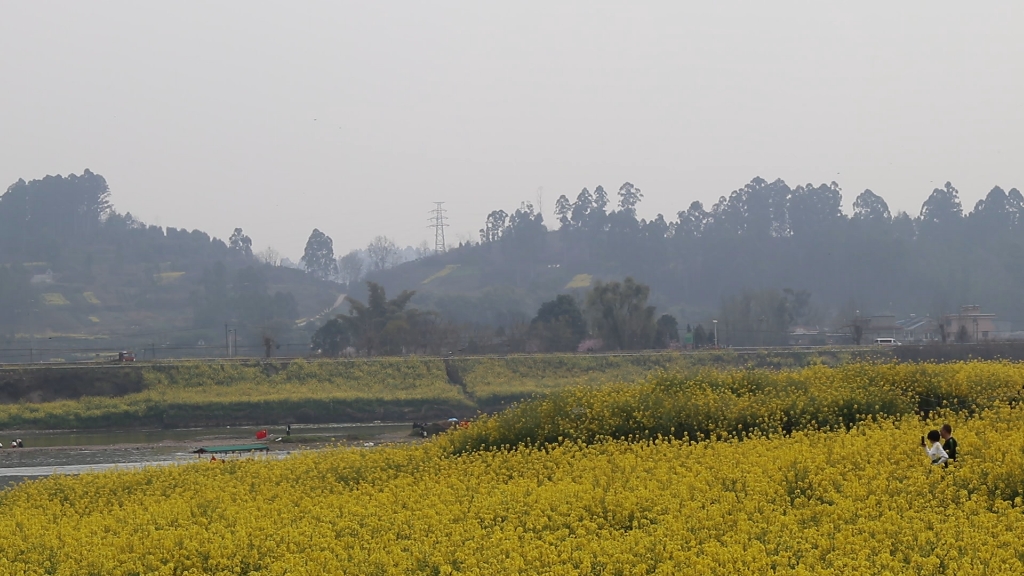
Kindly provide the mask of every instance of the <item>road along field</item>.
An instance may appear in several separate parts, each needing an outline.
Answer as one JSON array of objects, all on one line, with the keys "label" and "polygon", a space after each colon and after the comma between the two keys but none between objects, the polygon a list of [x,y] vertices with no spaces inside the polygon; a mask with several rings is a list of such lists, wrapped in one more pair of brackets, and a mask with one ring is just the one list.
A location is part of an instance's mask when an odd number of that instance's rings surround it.
[{"label": "road along field", "polygon": [[37,367],[0,370],[0,429],[83,429],[137,427],[171,427],[293,423],[394,421],[473,416],[480,411],[496,411],[510,403],[576,384],[592,385],[637,379],[659,370],[685,370],[705,366],[740,366],[797,367],[812,362],[842,363],[874,352],[836,352],[743,353],[719,352],[697,354],[653,353],[618,355],[552,355],[449,359],[407,357],[374,359],[271,362],[180,362],[154,365],[114,366]]},{"label": "road along field", "polygon": [[[854,365],[837,368],[812,367],[783,374],[764,370],[705,371],[691,379],[664,372],[634,385],[573,388],[528,403],[420,445],[365,450],[341,448],[279,460],[196,464],[30,481],[0,494],[0,533],[18,534],[0,547],[0,573],[33,574],[1007,574],[1024,572],[1024,415],[1016,408],[1024,378],[1024,366],[1006,362],[941,365]],[[960,445],[960,460],[948,467],[932,466],[918,442],[921,434],[950,422]],[[928,421],[915,412],[927,408]]]}]

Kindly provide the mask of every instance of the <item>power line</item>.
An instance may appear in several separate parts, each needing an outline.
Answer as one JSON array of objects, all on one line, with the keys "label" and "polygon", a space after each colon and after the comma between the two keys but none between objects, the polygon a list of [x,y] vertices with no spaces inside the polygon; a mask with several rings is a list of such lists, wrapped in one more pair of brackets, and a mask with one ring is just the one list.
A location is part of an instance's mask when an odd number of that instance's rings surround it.
[{"label": "power line", "polygon": [[432,211],[432,224],[428,226],[435,229],[435,244],[434,251],[436,255],[446,251],[444,229],[445,227],[449,226],[446,222],[448,219],[446,215],[447,210],[443,208],[444,202],[434,202],[435,207]]}]

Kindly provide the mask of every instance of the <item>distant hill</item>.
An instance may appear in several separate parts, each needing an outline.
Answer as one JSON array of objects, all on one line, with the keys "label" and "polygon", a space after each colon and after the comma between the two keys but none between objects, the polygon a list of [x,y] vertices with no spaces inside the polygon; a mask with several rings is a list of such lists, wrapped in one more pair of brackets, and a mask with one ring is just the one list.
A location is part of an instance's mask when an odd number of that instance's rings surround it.
[{"label": "distant hill", "polygon": [[[404,288],[418,292],[412,303],[418,306],[436,310],[445,318],[460,324],[475,324],[499,326],[532,318],[540,304],[560,293],[574,293],[581,296],[594,277],[585,266],[564,265],[541,255],[535,260],[509,262],[498,254],[495,246],[467,245],[439,255],[432,255],[385,270],[369,273],[368,279],[381,283],[390,292],[396,293]],[[353,297],[364,298],[364,287],[358,286],[352,289]],[[605,270],[610,280],[616,273]]]},{"label": "distant hill", "polygon": [[1017,326],[1024,324],[1024,220],[1024,197],[1019,190],[995,187],[969,211],[963,209],[957,189],[949,182],[926,197],[917,216],[892,212],[883,198],[867,189],[855,196],[852,215],[842,212],[843,196],[838,183],[790,187],[784,181],[756,178],[706,209],[700,202],[683,203],[675,215],[638,219],[635,208],[644,195],[628,181],[617,190],[617,206],[603,188],[581,191],[574,201],[563,195],[556,202],[557,221],[551,230],[527,202],[511,213],[493,210],[482,224],[480,242],[368,275],[389,290],[416,289],[415,304],[434,308],[453,318],[497,325],[511,317],[527,318],[535,314],[540,303],[560,293],[582,293],[593,280],[620,280],[629,275],[651,287],[651,303],[686,324],[719,318],[719,330],[744,330],[748,341],[759,342],[756,332],[797,324],[843,326],[859,315],[938,316],[958,311],[961,305],[974,304]]},{"label": "distant hill", "polygon": [[89,359],[123,348],[132,348],[141,356],[223,356],[226,352],[225,323],[239,352],[260,356],[269,344],[273,354],[303,355],[308,351],[309,335],[325,312],[335,307],[345,290],[337,283],[317,279],[303,271],[259,262],[251,253],[251,243],[241,232],[228,243],[203,232],[147,225],[130,215],[114,211],[104,178],[87,170],[82,175],[56,176],[11,185],[0,200],[0,360]]},{"label": "distant hill", "polygon": [[[581,191],[573,201],[563,195],[556,202],[557,223],[549,227],[527,202],[510,213],[496,209],[483,221],[479,241],[389,267],[371,271],[362,279],[381,283],[390,295],[415,289],[412,306],[439,311],[444,321],[497,328],[529,321],[542,303],[564,292],[582,298],[594,282],[633,278],[650,286],[650,303],[685,324],[715,320],[723,344],[763,344],[766,331],[781,334],[791,325],[846,327],[857,317],[881,313],[938,317],[974,303],[1012,327],[1024,324],[1024,197],[1019,190],[995,187],[968,212],[951,182],[930,192],[917,216],[891,212],[883,198],[867,189],[855,197],[852,215],[842,212],[843,194],[837,183],[795,186],[757,178],[707,208],[696,201],[669,217],[637,218],[636,207],[644,195],[629,182],[618,188],[616,205],[602,187]],[[16,182],[0,198],[0,359],[85,359],[126,347],[151,356],[222,356],[236,343],[246,355],[302,355],[308,352],[311,332],[334,314],[345,310],[343,293],[364,301],[367,289],[362,281],[347,286],[290,268],[265,264],[252,254],[250,239],[238,228],[226,242],[201,231],[154,227],[114,210],[104,178],[87,170],[83,174]]]}]

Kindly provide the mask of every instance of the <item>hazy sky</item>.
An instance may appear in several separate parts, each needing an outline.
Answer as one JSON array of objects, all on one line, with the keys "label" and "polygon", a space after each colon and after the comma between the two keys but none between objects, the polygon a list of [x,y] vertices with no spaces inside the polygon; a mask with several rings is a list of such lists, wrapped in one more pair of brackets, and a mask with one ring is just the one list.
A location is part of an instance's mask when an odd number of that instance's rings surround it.
[{"label": "hazy sky", "polygon": [[314,226],[332,236],[339,255],[383,233],[406,245],[434,239],[426,221],[433,201],[447,201],[450,242],[476,235],[488,211],[535,200],[541,187],[547,222],[557,196],[601,184],[612,193],[627,179],[644,191],[640,216],[673,215],[695,199],[709,204],[757,176],[799,184],[839,181],[847,210],[857,194],[869,187],[897,208],[916,214],[931,189],[951,179],[968,209],[994,185],[1024,188],[1024,3],[1016,1],[978,3],[939,1],[781,2],[343,2],[305,3],[229,2],[3,2],[0,11],[0,185],[88,168],[107,177],[116,207],[152,224],[202,229],[222,238],[241,225],[259,250],[270,245],[296,260]]}]

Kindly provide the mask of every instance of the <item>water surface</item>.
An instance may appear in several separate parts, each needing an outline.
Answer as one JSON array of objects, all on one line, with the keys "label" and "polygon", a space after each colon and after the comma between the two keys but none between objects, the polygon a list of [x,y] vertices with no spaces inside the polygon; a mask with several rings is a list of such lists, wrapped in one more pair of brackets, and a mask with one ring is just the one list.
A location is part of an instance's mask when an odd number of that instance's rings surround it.
[{"label": "water surface", "polygon": [[[224,426],[180,429],[126,430],[0,431],[0,439],[5,447],[0,450],[0,488],[25,479],[57,473],[74,474],[117,468],[133,468],[146,465],[163,465],[196,461],[200,458],[191,452],[200,446],[258,442],[255,437],[257,430],[266,429],[269,437],[263,441],[272,448],[271,457],[279,457],[300,448],[302,443],[284,442],[288,438],[285,427],[230,427]],[[374,423],[370,424],[336,424],[292,425],[291,439],[311,442],[356,442],[375,443],[384,439],[401,437],[412,429],[410,423]],[[25,448],[9,448],[11,441],[19,437]]]}]

